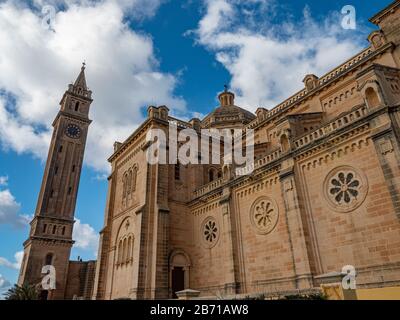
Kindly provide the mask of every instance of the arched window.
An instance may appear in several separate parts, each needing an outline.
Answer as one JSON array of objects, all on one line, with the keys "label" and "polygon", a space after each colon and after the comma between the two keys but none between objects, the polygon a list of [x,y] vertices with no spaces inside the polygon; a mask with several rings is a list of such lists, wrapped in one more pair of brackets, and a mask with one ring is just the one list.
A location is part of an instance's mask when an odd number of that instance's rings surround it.
[{"label": "arched window", "polygon": [[52,233],[55,234],[57,229],[57,227],[55,224],[53,227]]},{"label": "arched window", "polygon": [[218,172],[218,179],[222,178],[222,172],[220,169]]},{"label": "arched window", "polygon": [[53,259],[53,254],[49,253],[46,255],[45,261],[45,265],[52,265]]},{"label": "arched window", "polygon": [[137,177],[137,173],[138,169],[136,165],[133,169],[132,180],[132,191],[133,193],[136,189]]},{"label": "arched window", "polygon": [[125,263],[127,259],[127,240],[126,237],[123,241],[123,250],[122,263]]},{"label": "arched window", "polygon": [[122,240],[119,241],[118,249],[118,253],[117,262],[118,264],[122,263],[122,257],[123,253]]},{"label": "arched window", "polygon": [[123,198],[126,198],[127,192],[127,174],[124,174],[123,179]]},{"label": "arched window", "polygon": [[75,105],[75,111],[79,111],[79,106],[80,104],[78,100]]},{"label": "arched window", "polygon": [[132,170],[133,169],[129,170],[127,178],[127,195],[130,195],[132,191],[132,177],[133,173]]},{"label": "arched window", "polygon": [[366,89],[365,94],[366,99],[369,107],[371,108],[378,107],[380,104],[379,98],[376,92],[373,88],[370,87]]},{"label": "arched window", "polygon": [[131,253],[132,249],[132,238],[131,235],[128,239],[127,255],[127,260],[130,261],[132,257]]}]

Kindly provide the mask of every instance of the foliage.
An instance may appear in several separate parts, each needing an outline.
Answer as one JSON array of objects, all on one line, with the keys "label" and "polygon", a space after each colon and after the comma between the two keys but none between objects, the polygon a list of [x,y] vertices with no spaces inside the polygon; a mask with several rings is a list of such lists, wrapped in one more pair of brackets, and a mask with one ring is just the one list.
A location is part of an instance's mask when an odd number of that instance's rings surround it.
[{"label": "foliage", "polygon": [[324,294],[320,293],[311,293],[309,294],[299,294],[287,295],[280,299],[281,300],[326,300],[327,298]]},{"label": "foliage", "polygon": [[6,300],[38,300],[39,296],[35,286],[33,285],[23,284],[25,285],[20,286],[16,284],[11,288],[4,294]]}]

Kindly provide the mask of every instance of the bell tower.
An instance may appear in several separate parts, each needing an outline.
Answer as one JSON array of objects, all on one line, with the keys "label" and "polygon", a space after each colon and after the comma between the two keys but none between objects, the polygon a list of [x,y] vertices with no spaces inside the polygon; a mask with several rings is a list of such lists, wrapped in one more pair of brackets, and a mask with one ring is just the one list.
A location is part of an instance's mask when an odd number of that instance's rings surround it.
[{"label": "bell tower", "polygon": [[[37,205],[34,217],[30,224],[31,228],[28,240],[24,241],[24,254],[18,282],[21,285],[25,283],[37,285],[43,299],[64,299],[71,247],[73,244],[72,235],[76,202],[88,130],[90,124],[89,111],[92,102],[91,91],[87,89],[85,74],[85,64],[83,64],[79,75],[74,84],[69,85],[60,102],[60,109],[53,123],[53,133]],[[56,273],[56,289],[49,292],[41,289],[42,269],[46,265],[54,266]]]}]

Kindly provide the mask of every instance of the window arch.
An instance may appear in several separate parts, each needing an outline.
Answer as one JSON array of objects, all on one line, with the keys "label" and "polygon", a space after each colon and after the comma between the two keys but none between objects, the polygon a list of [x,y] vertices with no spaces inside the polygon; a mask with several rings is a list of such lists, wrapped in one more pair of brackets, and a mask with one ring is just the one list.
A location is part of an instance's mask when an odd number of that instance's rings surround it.
[{"label": "window arch", "polygon": [[75,111],[79,111],[79,108],[80,104],[78,100],[75,104]]}]

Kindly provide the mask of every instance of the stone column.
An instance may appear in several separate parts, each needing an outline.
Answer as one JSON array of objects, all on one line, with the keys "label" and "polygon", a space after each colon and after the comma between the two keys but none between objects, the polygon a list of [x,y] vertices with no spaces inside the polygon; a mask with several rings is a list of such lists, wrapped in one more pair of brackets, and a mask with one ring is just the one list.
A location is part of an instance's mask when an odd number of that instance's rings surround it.
[{"label": "stone column", "polygon": [[236,294],[236,285],[235,272],[233,235],[231,213],[230,203],[231,198],[229,188],[224,188],[222,199],[220,200],[222,216],[223,227],[222,232],[222,236],[224,241],[225,261],[225,294]]},{"label": "stone column", "polygon": [[295,283],[297,289],[305,289],[313,287],[313,283],[308,251],[307,250],[304,225],[302,217],[300,201],[295,178],[294,164],[292,159],[285,160],[282,166],[284,168],[280,173],[281,189],[285,205],[285,211],[293,259]]},{"label": "stone column", "polygon": [[370,136],[374,144],[376,151],[385,179],[386,185],[390,194],[393,206],[395,210],[395,214],[400,218],[400,169],[399,165],[400,161],[400,147],[398,138],[396,135],[397,128],[396,117],[400,117],[396,113],[393,117],[394,123],[388,113],[382,114],[371,120],[371,132]]}]

